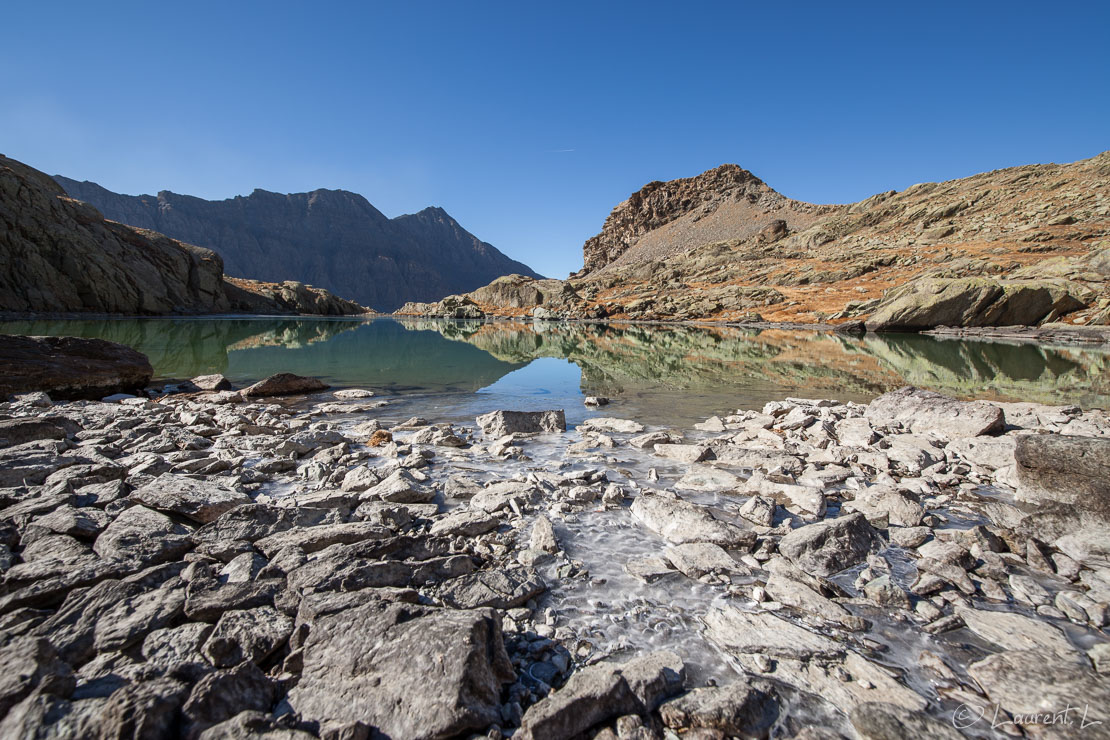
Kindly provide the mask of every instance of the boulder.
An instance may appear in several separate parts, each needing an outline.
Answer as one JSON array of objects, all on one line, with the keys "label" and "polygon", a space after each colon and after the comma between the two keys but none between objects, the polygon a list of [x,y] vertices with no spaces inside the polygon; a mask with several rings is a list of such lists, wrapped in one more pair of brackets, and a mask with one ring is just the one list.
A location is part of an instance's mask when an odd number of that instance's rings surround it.
[{"label": "boulder", "polygon": [[16,704],[33,691],[67,697],[73,690],[76,684],[72,668],[60,659],[51,644],[45,638],[26,636],[15,639],[0,649],[0,716],[4,715]]},{"label": "boulder", "polygon": [[829,576],[864,561],[868,555],[879,550],[884,544],[882,538],[861,512],[807,525],[791,531],[780,540],[778,545],[779,551],[804,572],[819,576]]},{"label": "boulder", "polygon": [[665,726],[676,731],[703,728],[715,731],[730,737],[763,737],[778,717],[779,709],[776,701],[772,696],[751,686],[745,680],[741,679],[723,687],[699,688],[663,703],[658,710]]},{"label": "boulder", "polygon": [[446,605],[459,609],[471,609],[483,607],[507,609],[519,606],[543,592],[546,588],[542,579],[533,571],[525,567],[510,567],[504,569],[480,571],[453,579],[444,584],[439,593],[439,597]]},{"label": "boulder", "polygon": [[146,386],[153,375],[153,368],[146,356],[124,345],[103,340],[72,337],[40,337],[0,335],[0,399],[12,394],[46,390],[55,399],[97,399],[113,394],[138,390]]},{"label": "boulder", "polygon": [[183,713],[188,725],[188,735],[194,736],[219,723],[229,720],[244,711],[268,711],[274,703],[278,688],[253,662],[245,661],[232,668],[213,672],[200,679],[193,687],[183,706]]},{"label": "boulder", "polygon": [[748,550],[754,545],[756,538],[755,533],[717,519],[706,508],[678,498],[670,498],[645,492],[634,500],[631,508],[632,514],[646,526],[673,544],[700,542],[715,544],[727,548]]},{"label": "boulder", "polygon": [[233,386],[229,380],[221,374],[209,374],[195,377],[190,380],[191,384],[201,391],[208,391],[212,392],[233,390]]},{"label": "boulder", "polygon": [[64,439],[68,436],[79,431],[79,426],[70,419],[60,416],[43,416],[0,420],[0,447],[8,447],[38,440],[49,439]]},{"label": "boulder", "polygon": [[1110,523],[1110,439],[1054,434],[1017,436],[1014,452],[1018,482],[1017,497],[1022,501],[1038,504],[1064,504],[1101,523]]},{"label": "boulder", "polygon": [[817,634],[767,612],[755,613],[745,612],[733,606],[712,608],[704,618],[707,637],[731,656],[748,672],[760,673],[822,697],[842,711],[849,712],[862,703],[877,701],[890,702],[913,711],[922,711],[928,702],[890,674],[889,670],[876,664],[829,638]]},{"label": "boulder", "polygon": [[932,434],[947,441],[959,438],[1001,433],[1005,424],[1004,412],[997,406],[985,401],[962,402],[934,392],[908,386],[881,396],[870,402],[864,416],[873,426],[884,427],[898,424],[915,434]]},{"label": "boulder", "polygon": [[888,293],[865,324],[868,331],[913,330],[929,329],[939,326],[972,327],[1035,325],[1085,307],[1094,295],[1093,291],[1075,282],[1058,279],[1026,280],[998,280],[990,278],[925,278],[914,280]]},{"label": "boulder", "polygon": [[717,574],[748,573],[747,567],[736,561],[721,547],[711,543],[698,542],[677,545],[669,547],[665,550],[664,557],[674,568],[690,578],[697,579],[712,573]]},{"label": "boulder", "polygon": [[312,393],[325,390],[330,386],[315,378],[305,377],[289,373],[279,373],[270,376],[240,391],[246,397],[264,397]]},{"label": "boulder", "polygon": [[129,497],[133,501],[155,510],[184,517],[200,524],[210,523],[231,509],[251,501],[247,495],[224,486],[208,478],[198,479],[179,475],[163,474],[150,483],[133,490]]},{"label": "boulder", "polygon": [[376,728],[384,736],[399,738],[443,738],[483,731],[501,720],[501,687],[516,677],[503,645],[499,617],[490,609],[451,611],[405,604],[388,605],[372,602],[316,618],[304,644],[302,676],[287,698],[290,705],[305,721],[322,723],[362,723]]},{"label": "boulder", "polygon": [[193,544],[190,536],[190,530],[161,513],[137,504],[123,511],[94,541],[93,550],[102,558],[109,560],[137,560],[145,564],[152,564],[176,559],[192,548]]},{"label": "boulder", "polygon": [[291,729],[281,725],[267,712],[249,710],[238,713],[234,717],[212,726],[198,735],[196,740],[314,740],[317,736],[302,730]]},{"label": "boulder", "polygon": [[[1007,650],[970,665],[967,671],[983,690],[991,702],[1012,715],[1033,718],[1037,715],[1061,718],[1060,727],[1077,737],[1110,738],[1110,682],[1093,670],[1086,658],[1063,657],[1051,650]],[[966,719],[982,718],[982,723],[989,727],[995,707],[989,706],[967,708],[975,713]],[[1055,730],[1051,727],[1037,727],[1034,723],[1029,730]],[[1066,709],[1070,726],[1064,725],[1063,714]],[[1046,732],[1045,737],[1055,734]]]},{"label": "boulder", "polygon": [[[912,737],[916,740],[961,740],[965,737],[950,723],[939,720],[920,712],[911,711],[898,705],[882,702],[866,702],[855,707],[850,714],[850,721],[862,740],[901,740]],[[954,714],[954,721],[959,722]]]},{"label": "boulder", "polygon": [[983,639],[1007,650],[1047,650],[1065,659],[1074,658],[1078,655],[1078,649],[1073,646],[1062,631],[1048,622],[1012,612],[984,610],[961,606],[954,611],[969,629]]},{"label": "boulder", "polygon": [[222,514],[214,521],[207,524],[196,531],[193,536],[197,544],[239,540],[253,542],[268,536],[295,528],[310,527],[321,523],[334,513],[324,508],[299,507],[287,508],[264,504],[251,503],[238,506]]},{"label": "boulder", "polygon": [[521,740],[540,740],[577,737],[591,728],[617,717],[631,714],[648,715],[663,701],[681,690],[685,679],[685,666],[678,656],[668,651],[650,654],[621,664],[604,662],[576,671],[564,686],[530,707],[523,717],[520,732]]},{"label": "boulder", "polygon": [[201,648],[203,654],[215,667],[229,667],[237,665],[243,661],[261,662],[286,642],[294,625],[291,618],[269,606],[262,606],[253,609],[233,610],[224,613]]},{"label": "boulder", "polygon": [[564,410],[534,411],[520,411],[498,410],[477,417],[476,422],[487,437],[495,438],[514,433],[542,433],[565,432],[566,426]]},{"label": "boulder", "polygon": [[166,738],[174,735],[181,707],[188,695],[188,687],[183,682],[170,678],[158,678],[153,680],[128,683],[113,692],[103,706],[98,719],[99,737],[125,738]]}]

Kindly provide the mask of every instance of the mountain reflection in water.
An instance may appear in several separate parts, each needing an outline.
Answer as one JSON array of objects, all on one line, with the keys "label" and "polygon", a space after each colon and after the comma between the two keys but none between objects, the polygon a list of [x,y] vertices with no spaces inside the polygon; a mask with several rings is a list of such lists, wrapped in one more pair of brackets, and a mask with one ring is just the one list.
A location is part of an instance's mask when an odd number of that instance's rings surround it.
[{"label": "mountain reflection in water", "polygon": [[783,396],[827,397],[864,402],[887,390],[911,383],[957,396],[1105,407],[1110,399],[1110,355],[1105,349],[942,339],[912,334],[889,334],[848,337],[820,332],[709,327],[576,324],[522,321],[491,322],[435,320],[197,317],[185,318],[15,321],[0,324],[3,333],[95,336],[129,345],[149,356],[159,378],[184,378],[217,371],[240,384],[280,371],[317,376],[337,386],[363,386],[390,392],[470,393],[496,385],[501,378],[520,369],[522,383],[532,376],[521,370],[541,357],[569,361],[581,371],[561,374],[571,396],[602,395],[643,401],[634,406],[671,407],[688,405],[714,413],[754,407]]}]

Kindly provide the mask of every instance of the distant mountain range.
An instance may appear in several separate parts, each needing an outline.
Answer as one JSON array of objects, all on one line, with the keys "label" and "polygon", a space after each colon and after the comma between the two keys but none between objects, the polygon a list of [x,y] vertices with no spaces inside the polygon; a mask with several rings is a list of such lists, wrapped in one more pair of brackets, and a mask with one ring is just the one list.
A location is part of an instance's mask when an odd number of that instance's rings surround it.
[{"label": "distant mountain range", "polygon": [[468,292],[510,273],[540,278],[536,272],[469,233],[440,207],[429,207],[415,214],[388,219],[361,195],[343,190],[323,190],[285,195],[256,189],[252,194],[215,202],[162,190],[158,195],[121,195],[93,183],[57,175],[53,177],[71,197],[94,205],[107,219],[161,233],[181,241],[215,250],[222,256],[226,274],[266,281],[296,280],[307,283],[381,311],[392,311],[408,301],[435,301],[447,295]]}]

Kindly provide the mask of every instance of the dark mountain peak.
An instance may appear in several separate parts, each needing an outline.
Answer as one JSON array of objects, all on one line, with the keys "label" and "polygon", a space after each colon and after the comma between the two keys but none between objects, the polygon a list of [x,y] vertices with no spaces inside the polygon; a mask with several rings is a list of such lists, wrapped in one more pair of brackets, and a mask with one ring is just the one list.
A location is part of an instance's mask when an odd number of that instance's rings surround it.
[{"label": "dark mountain peak", "polygon": [[163,191],[156,197],[119,195],[90,182],[80,182],[59,176],[55,179],[71,196],[97,207],[109,219],[166,234],[183,241],[212,249],[223,255],[226,274],[275,281],[292,279],[324,288],[379,310],[390,311],[409,301],[431,302],[450,294],[469,292],[501,276],[515,273],[541,277],[527,266],[509,258],[489,244],[472,235],[442,208],[434,205],[412,214],[389,219],[360,194],[345,190],[320,188],[309,192],[282,194],[261,189],[223,200],[209,200]]}]

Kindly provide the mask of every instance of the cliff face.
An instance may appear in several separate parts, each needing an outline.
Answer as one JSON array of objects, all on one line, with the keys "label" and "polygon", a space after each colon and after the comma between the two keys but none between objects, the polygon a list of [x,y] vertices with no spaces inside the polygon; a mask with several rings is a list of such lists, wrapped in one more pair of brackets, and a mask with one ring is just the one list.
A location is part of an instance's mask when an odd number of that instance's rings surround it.
[{"label": "cliff face", "polygon": [[137,314],[209,313],[241,310],[262,313],[312,312],[333,314],[366,312],[363,307],[309,287],[291,283],[279,288],[246,280],[232,286],[223,279],[223,260],[214,251],[171,239],[162,234],[109,221],[93,206],[69,197],[57,183],[43,173],[0,154],[0,310],[16,312],[87,312]]},{"label": "cliff face", "polygon": [[437,300],[447,294],[471,291],[504,274],[516,273],[539,277],[535,272],[472,235],[440,208],[431,208],[389,220],[360,195],[340,190],[324,190],[286,195],[257,190],[250,194],[216,202],[164,191],[157,195],[121,196],[92,183],[55,176],[68,194],[94,205],[112,220],[157,231],[220,252],[228,275],[271,281],[292,279],[317,285],[380,310],[393,310],[405,302]]}]

